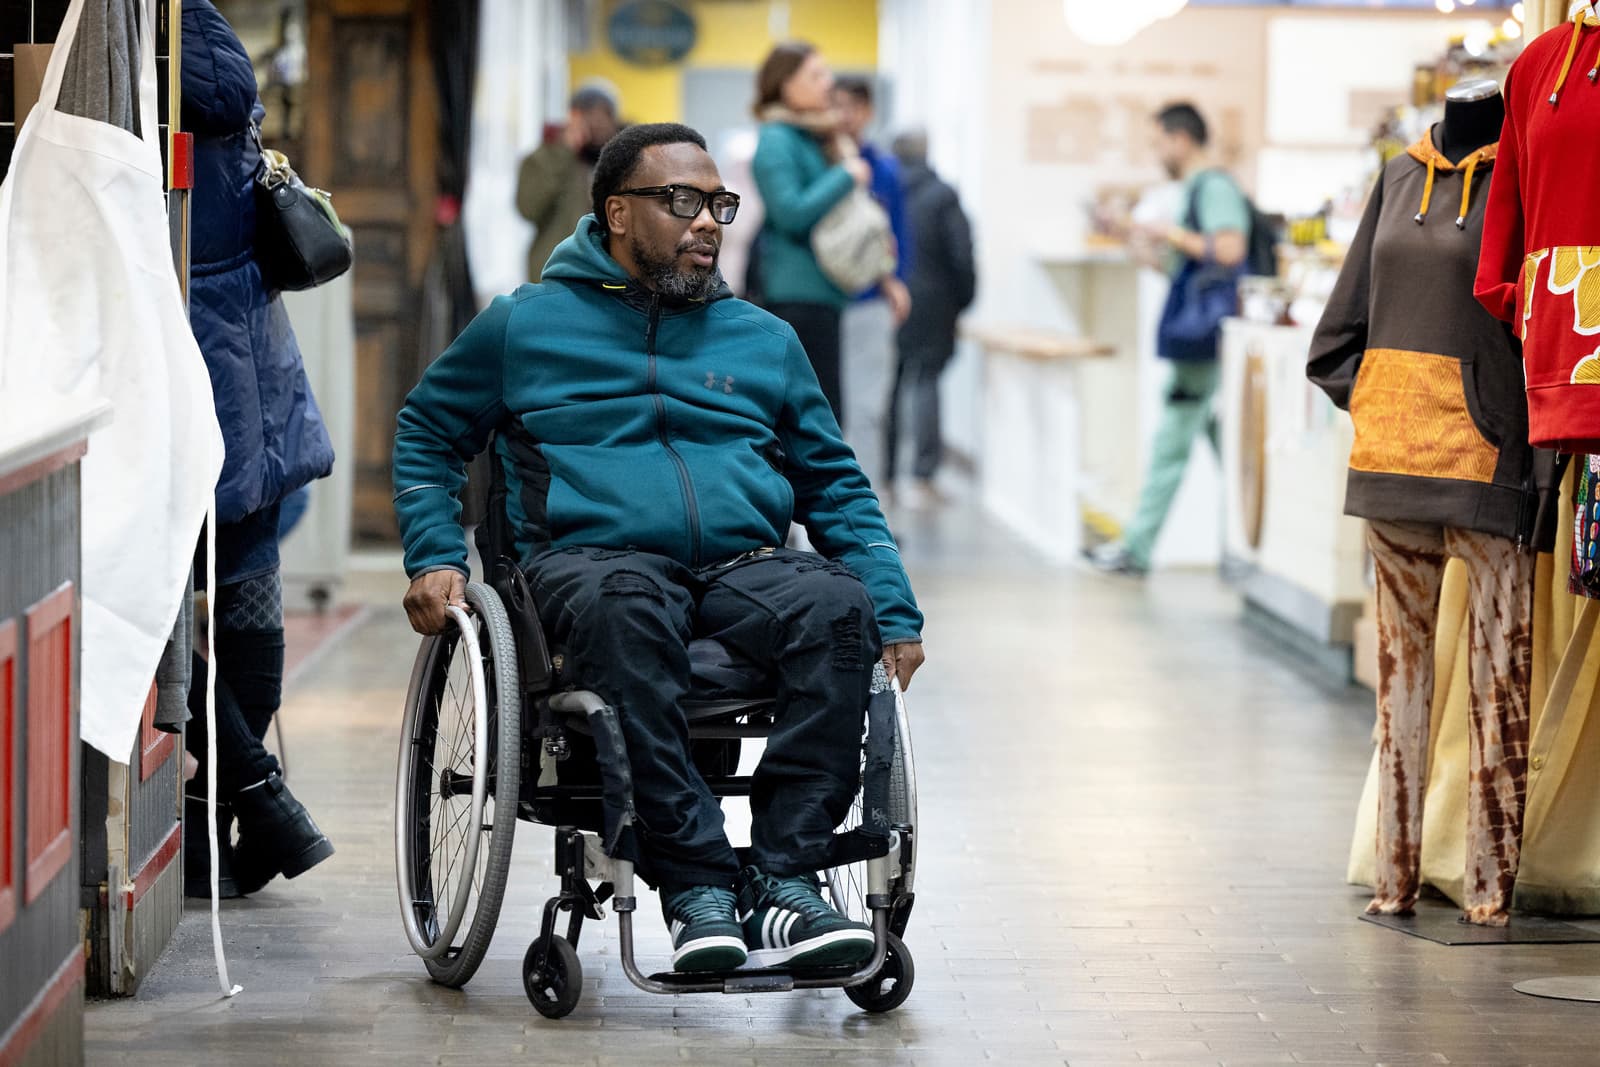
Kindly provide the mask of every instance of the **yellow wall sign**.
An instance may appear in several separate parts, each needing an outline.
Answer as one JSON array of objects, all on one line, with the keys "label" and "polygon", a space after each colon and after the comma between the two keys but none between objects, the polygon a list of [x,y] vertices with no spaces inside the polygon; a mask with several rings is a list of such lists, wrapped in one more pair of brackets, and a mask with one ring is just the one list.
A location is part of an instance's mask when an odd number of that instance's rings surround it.
[{"label": "yellow wall sign", "polygon": [[568,55],[571,88],[598,76],[618,86],[624,118],[634,122],[683,121],[683,73],[688,70],[743,69],[751,71],[750,95],[754,98],[754,72],[771,47],[781,40],[800,39],[815,44],[837,70],[870,71],[878,66],[878,3],[874,0],[742,0],[678,0],[666,5],[683,11],[695,26],[692,47],[678,59],[655,65],[640,65],[619,52],[607,29],[616,15],[637,4],[637,0],[613,0],[600,4],[589,51]]}]

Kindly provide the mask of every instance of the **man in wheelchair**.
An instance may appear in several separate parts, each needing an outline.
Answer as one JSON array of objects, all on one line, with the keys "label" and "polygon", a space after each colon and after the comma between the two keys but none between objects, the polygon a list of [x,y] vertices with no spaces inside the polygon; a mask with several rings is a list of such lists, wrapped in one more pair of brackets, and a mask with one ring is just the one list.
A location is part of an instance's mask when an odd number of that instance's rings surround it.
[{"label": "man in wheelchair", "polygon": [[[904,688],[921,663],[921,616],[878,501],[847,444],[792,327],[732,295],[717,268],[722,227],[734,221],[740,198],[724,188],[701,135],[682,125],[634,126],[608,143],[595,169],[592,214],[554,251],[540,282],[496,299],[426,371],[399,415],[393,462],[397,508],[411,585],[404,602],[411,624],[422,635],[443,632],[449,606],[462,606],[468,555],[457,502],[466,464],[495,435],[511,528],[546,631],[565,650],[575,681],[618,709],[634,779],[638,870],[660,890],[678,971],[728,970],[740,966],[857,966],[873,952],[873,933],[825,903],[816,874],[856,792],[864,718],[874,665],[880,658]],[[726,834],[721,807],[691,760],[683,701],[690,687],[690,637],[712,637],[737,654],[772,669],[780,709],[751,787],[752,842],[743,868]],[[822,556],[782,548],[792,521],[803,524]]]}]

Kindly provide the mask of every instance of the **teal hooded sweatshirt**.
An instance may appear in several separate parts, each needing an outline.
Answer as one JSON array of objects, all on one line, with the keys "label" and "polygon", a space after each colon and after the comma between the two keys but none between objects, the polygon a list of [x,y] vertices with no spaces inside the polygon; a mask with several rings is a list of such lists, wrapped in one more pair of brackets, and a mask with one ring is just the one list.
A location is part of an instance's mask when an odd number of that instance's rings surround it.
[{"label": "teal hooded sweatshirt", "polygon": [[409,577],[442,568],[468,572],[459,501],[467,461],[483,450],[492,432],[507,483],[507,505],[519,557],[526,563],[546,547],[586,546],[639,549],[698,568],[785,541],[791,520],[804,525],[818,551],[847,565],[867,586],[884,643],[919,640],[923,620],[877,498],[843,437],[796,334],[786,323],[722,289],[704,302],[673,305],[631,279],[606,250],[592,215],[553,254],[540,282],[495,299],[427,370],[399,413],[393,460],[395,499]]}]

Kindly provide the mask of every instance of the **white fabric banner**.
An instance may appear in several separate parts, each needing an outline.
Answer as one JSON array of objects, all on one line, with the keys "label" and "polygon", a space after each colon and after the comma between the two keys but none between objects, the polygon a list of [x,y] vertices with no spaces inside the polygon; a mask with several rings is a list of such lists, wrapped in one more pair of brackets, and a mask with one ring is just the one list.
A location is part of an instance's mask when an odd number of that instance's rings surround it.
[{"label": "white fabric banner", "polygon": [[51,58],[38,104],[18,134],[11,166],[0,194],[0,418],[104,397],[113,403],[112,422],[92,435],[82,469],[81,738],[116,762],[130,758],[143,706],[178,610],[199,534],[221,470],[224,452],[208,375],[187,320],[170,250],[156,104],[152,4],[141,0],[139,93],[141,134],[55,110],[84,2],[72,0]]}]

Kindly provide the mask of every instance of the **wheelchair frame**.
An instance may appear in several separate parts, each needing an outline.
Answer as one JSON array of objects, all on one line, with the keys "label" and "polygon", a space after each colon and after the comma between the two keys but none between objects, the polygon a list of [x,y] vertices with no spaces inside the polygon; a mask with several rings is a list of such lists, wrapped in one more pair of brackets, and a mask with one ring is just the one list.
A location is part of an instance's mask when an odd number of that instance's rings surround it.
[{"label": "wheelchair frame", "polygon": [[[455,633],[424,639],[412,670],[397,778],[396,831],[397,881],[406,936],[435,981],[458,988],[469,981],[487,950],[503,898],[516,819],[555,826],[554,858],[561,889],[544,904],[540,932],[523,957],[524,989],[536,1010],[552,1019],[571,1013],[582,994],[582,971],[576,949],[585,920],[603,920],[607,903],[617,915],[621,962],[628,980],[646,992],[753,994],[812,988],[843,988],[854,1003],[870,1012],[890,1011],[905,1001],[915,980],[913,960],[901,939],[914,901],[915,791],[909,736],[902,699],[880,665],[876,670],[858,801],[862,824],[835,835],[824,887],[840,910],[871,923],[874,952],[861,968],[744,968],[728,972],[668,972],[646,975],[636,960],[632,919],[637,907],[634,865],[611,854],[632,821],[631,777],[616,711],[593,692],[560,687],[560,657],[551,657],[525,580],[516,566],[500,561],[493,586],[470,582],[466,595],[473,614],[451,608]],[[452,746],[450,766],[434,767],[422,737],[432,716],[435,743],[451,665],[464,650],[472,705],[472,746],[467,774],[454,765],[463,753]],[[768,731],[750,720],[771,712],[771,697],[687,704],[691,741],[759,739]],[[464,834],[462,864],[446,864],[444,874],[473,872],[447,893],[435,885],[433,848],[434,787],[444,802],[470,795],[472,817]],[[542,775],[568,756],[572,734],[594,738],[600,783],[590,786],[541,783]],[[608,814],[599,832],[540,818],[538,805],[559,801],[600,802]],[[750,778],[726,775],[706,778],[718,799],[749,795]],[[857,896],[844,881],[857,864],[865,868],[864,886],[849,875]],[[490,793],[495,801],[493,823],[483,824]],[[416,805],[429,800],[426,827]],[[515,762],[498,758],[509,749],[519,753]],[[563,911],[568,914],[564,934],[557,929]],[[449,896],[442,922],[439,896]]]}]

